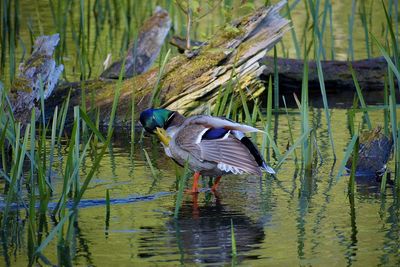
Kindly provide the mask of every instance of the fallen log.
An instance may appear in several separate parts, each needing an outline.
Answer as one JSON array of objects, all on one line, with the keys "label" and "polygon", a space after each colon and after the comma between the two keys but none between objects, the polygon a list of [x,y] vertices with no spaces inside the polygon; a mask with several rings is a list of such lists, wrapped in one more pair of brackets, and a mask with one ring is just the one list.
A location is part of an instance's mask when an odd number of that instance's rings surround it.
[{"label": "fallen log", "polygon": [[[252,14],[220,29],[217,34],[198,49],[191,59],[182,54],[170,59],[157,85],[159,70],[155,68],[147,72],[122,82],[115,124],[120,126],[127,125],[131,122],[131,106],[135,104],[135,116],[147,107],[155,105],[177,110],[186,115],[204,112],[208,108],[213,106],[220,91],[224,95],[230,81],[237,84],[231,93],[233,97],[237,96],[239,90],[244,90],[251,100],[262,95],[265,89],[264,83],[273,72],[273,59],[264,55],[274,46],[288,29],[288,21],[280,16],[278,12],[284,6],[285,0],[272,7],[263,7]],[[71,96],[70,107],[81,104],[80,89],[83,85],[87,95],[87,108],[99,108],[100,112],[101,124],[106,125],[109,121],[115,91],[118,86],[115,80],[99,80],[62,84],[57,88],[46,102],[46,111],[51,113],[56,105],[60,105],[71,89]],[[371,95],[373,100],[382,99],[383,79],[388,64],[381,58],[352,62],[362,89],[366,92],[365,96],[367,103]],[[350,102],[355,91],[347,62],[335,61],[323,61],[322,66],[325,77],[325,84],[328,92],[349,92],[351,96],[344,96],[345,100],[350,99]],[[281,94],[291,94],[286,99],[293,99],[291,93],[301,88],[303,61],[291,59],[278,59],[279,85]],[[316,94],[320,95],[318,78],[316,71],[315,63],[310,62],[310,94]],[[156,100],[158,104],[151,101]]]},{"label": "fallen log", "polygon": [[[240,86],[235,86],[236,91],[246,88],[246,94],[251,97],[258,97],[265,88],[258,78],[266,67],[258,62],[281,38],[288,29],[288,21],[279,15],[279,10],[286,5],[286,1],[282,1],[274,6],[260,8],[252,14],[224,27],[190,59],[183,55],[179,55],[171,59],[166,66],[160,82],[157,86],[158,69],[154,69],[125,81],[122,83],[115,124],[120,125],[128,124],[131,120],[130,116],[131,104],[135,105],[136,115],[148,107],[154,105],[153,99],[158,100],[161,106],[179,111],[184,114],[202,113],[208,106],[214,102],[220,90],[224,91],[229,80],[240,81]],[[94,106],[91,106],[90,97],[88,97],[87,107],[100,109],[101,123],[107,124],[111,111],[116,83],[112,81],[95,80],[83,82],[87,95],[93,94]],[[80,104],[80,87],[82,83],[62,85],[47,102],[48,110],[56,105],[60,105],[69,90],[72,90],[71,106]]]},{"label": "fallen log", "polygon": [[[353,79],[349,67],[350,62],[333,60],[331,61],[321,61],[324,77],[324,82],[327,94],[333,97],[329,98],[331,106],[340,107],[348,107],[352,106],[353,100],[353,96],[356,92]],[[351,64],[356,74],[358,82],[363,92],[363,95],[367,104],[378,104],[383,103],[384,91],[384,79],[387,74],[387,61],[382,57],[353,61]],[[277,68],[279,75],[279,82],[280,94],[285,95],[287,100],[293,100],[292,93],[301,93],[301,87],[303,72],[303,60],[277,58]],[[313,106],[323,106],[322,101],[316,63],[315,61],[309,61],[309,76],[308,74],[310,99],[312,101]],[[266,57],[261,61],[265,68],[260,78],[266,82],[269,76],[274,76],[274,57]],[[400,96],[397,94],[397,101],[400,101]]]},{"label": "fallen log", "polygon": [[[351,62],[330,60],[321,61],[322,68],[324,73],[324,82],[327,94],[334,95],[332,106],[338,107],[342,106],[349,107],[353,105],[353,95],[355,91],[354,82],[350,70],[350,63],[356,73],[358,82],[364,93],[364,97],[369,104],[377,104],[383,102],[383,96],[384,78],[387,73],[387,61],[382,57],[355,61]],[[277,58],[277,72],[279,76],[279,82],[280,94],[286,96],[287,103],[296,106],[292,93],[300,94],[303,75],[303,67],[304,61],[302,60],[283,58]],[[317,100],[313,102],[313,106],[319,106],[318,100],[322,100],[320,97],[313,98],[313,96],[320,96],[320,85],[317,70],[316,62],[312,60],[309,63],[309,90],[312,100]],[[258,62],[266,66],[260,78],[263,82],[268,83],[269,77],[274,75],[274,58],[266,56]],[[179,53],[185,53],[186,40],[178,36],[173,36],[169,42],[178,49]],[[191,40],[192,46],[203,46],[205,42]]]}]

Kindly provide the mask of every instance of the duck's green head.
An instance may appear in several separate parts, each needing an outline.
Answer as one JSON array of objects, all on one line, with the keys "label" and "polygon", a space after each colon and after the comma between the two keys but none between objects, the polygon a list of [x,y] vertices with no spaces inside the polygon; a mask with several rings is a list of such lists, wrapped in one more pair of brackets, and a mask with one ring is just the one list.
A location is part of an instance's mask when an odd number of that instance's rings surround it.
[{"label": "duck's green head", "polygon": [[168,125],[168,123],[172,118],[174,114],[174,111],[172,111],[165,109],[153,109],[151,108],[144,111],[140,114],[140,122],[147,132],[151,133],[155,133],[156,129],[158,128],[162,128],[166,129]]}]

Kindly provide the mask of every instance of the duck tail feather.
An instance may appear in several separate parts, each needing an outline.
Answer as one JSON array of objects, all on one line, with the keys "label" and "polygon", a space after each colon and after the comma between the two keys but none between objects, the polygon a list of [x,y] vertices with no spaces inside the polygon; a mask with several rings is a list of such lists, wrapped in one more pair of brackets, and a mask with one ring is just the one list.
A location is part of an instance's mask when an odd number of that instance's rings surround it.
[{"label": "duck tail feather", "polygon": [[271,167],[269,166],[264,162],[263,161],[262,167],[265,171],[271,174],[276,174],[275,170]]}]

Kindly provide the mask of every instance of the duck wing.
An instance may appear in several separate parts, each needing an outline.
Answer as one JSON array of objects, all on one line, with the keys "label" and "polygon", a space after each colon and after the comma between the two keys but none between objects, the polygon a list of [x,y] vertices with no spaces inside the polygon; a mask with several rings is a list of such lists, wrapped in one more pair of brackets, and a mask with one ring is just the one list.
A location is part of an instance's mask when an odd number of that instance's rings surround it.
[{"label": "duck wing", "polygon": [[[245,138],[249,140],[243,133],[237,130],[238,128],[250,131],[258,130],[252,127],[228,121],[224,122],[223,127],[214,128],[215,121],[202,120],[208,124],[202,123],[198,120],[192,120],[193,123],[187,123],[175,134],[175,141],[176,145],[201,161],[208,161],[216,163],[220,170],[237,174],[247,173],[257,175],[262,174],[259,164],[249,148],[243,143],[236,136],[241,134]],[[218,126],[221,124],[219,120],[224,120],[217,118]]]},{"label": "duck wing", "polygon": [[189,118],[185,121],[184,125],[190,125],[194,124],[197,125],[201,125],[207,128],[222,128],[228,130],[235,130],[239,131],[243,133],[258,132],[264,132],[252,126],[241,124],[225,118],[226,117],[217,117],[205,115],[197,115],[199,116],[194,116]]}]

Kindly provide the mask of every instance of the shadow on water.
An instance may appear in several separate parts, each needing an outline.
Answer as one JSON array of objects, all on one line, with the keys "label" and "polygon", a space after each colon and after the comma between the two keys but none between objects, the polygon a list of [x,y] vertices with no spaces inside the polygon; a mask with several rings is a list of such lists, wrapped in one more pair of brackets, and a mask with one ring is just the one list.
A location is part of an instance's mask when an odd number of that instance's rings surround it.
[{"label": "shadow on water", "polygon": [[[265,237],[263,226],[254,222],[244,214],[229,207],[221,202],[221,198],[217,195],[212,195],[209,202],[204,204],[199,202],[197,195],[187,196],[187,200],[182,205],[178,219],[171,219],[166,223],[165,228],[151,229],[153,235],[142,237],[140,242],[139,257],[146,258],[151,258],[163,255],[164,251],[160,248],[154,247],[154,243],[166,244],[164,238],[168,236],[168,247],[175,247],[178,249],[177,253],[181,264],[215,264],[220,265],[232,262],[231,231],[231,219],[233,220],[236,242],[236,246],[238,254],[234,262],[239,262],[249,258],[257,258],[261,255],[247,255],[251,250],[259,248]],[[206,192],[206,199],[210,196],[211,192]],[[172,250],[168,249],[164,252],[169,254]]]}]

